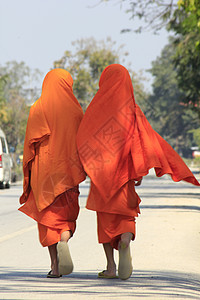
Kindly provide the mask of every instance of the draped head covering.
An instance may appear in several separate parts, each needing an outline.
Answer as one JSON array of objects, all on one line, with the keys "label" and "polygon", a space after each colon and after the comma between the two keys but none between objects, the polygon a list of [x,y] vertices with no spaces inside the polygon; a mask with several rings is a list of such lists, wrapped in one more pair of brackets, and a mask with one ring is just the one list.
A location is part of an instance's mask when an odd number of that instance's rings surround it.
[{"label": "draped head covering", "polygon": [[27,201],[31,189],[32,189],[38,210],[40,211],[50,205],[58,195],[75,186],[85,179],[85,175],[77,152],[76,139],[76,135],[78,128],[83,116],[83,112],[81,107],[73,93],[73,80],[69,72],[63,69],[54,69],[47,73],[43,83],[41,96],[31,107],[27,124],[24,146],[23,163],[24,180],[23,189],[23,193],[20,199],[21,204]]},{"label": "draped head covering", "polygon": [[80,125],[77,136],[77,144],[80,158],[86,172],[98,190],[105,202],[108,202],[123,185],[131,179],[138,180],[143,176],[147,175],[150,169],[154,168],[158,177],[169,173],[174,181],[178,181],[183,180],[199,186],[198,182],[181,158],[173,149],[158,133],[154,131],[141,110],[135,102],[132,83],[129,73],[126,68],[118,64],[112,64],[104,69],[101,75],[99,83],[99,89],[88,107]]}]

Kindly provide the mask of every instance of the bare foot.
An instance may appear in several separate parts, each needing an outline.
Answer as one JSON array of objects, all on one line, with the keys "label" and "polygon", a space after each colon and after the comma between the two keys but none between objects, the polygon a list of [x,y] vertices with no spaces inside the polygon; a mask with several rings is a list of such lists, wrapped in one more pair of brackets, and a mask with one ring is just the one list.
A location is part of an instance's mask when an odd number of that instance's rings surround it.
[{"label": "bare foot", "polygon": [[59,272],[58,267],[58,263],[54,263],[56,264],[52,264],[51,267],[52,272],[50,273],[53,275],[60,275]]},{"label": "bare foot", "polygon": [[99,273],[98,276],[100,278],[107,278],[111,279],[113,278],[117,278],[116,273],[116,265],[112,265],[114,266],[108,266],[107,269]]},{"label": "bare foot", "polygon": [[70,274],[73,270],[73,264],[69,249],[68,243],[64,241],[60,241],[57,246],[58,258],[58,269],[61,275],[66,275]]},{"label": "bare foot", "polygon": [[114,259],[114,250],[111,245],[110,243],[104,243],[103,245],[107,260],[107,269],[102,273],[106,276],[112,276],[110,277],[116,276],[116,265]]},{"label": "bare foot", "polygon": [[107,268],[104,272],[105,275],[108,276],[114,276],[112,277],[116,276],[116,265],[115,264],[113,265],[107,265]]},{"label": "bare foot", "polygon": [[49,254],[50,252],[51,264],[51,270],[52,270],[51,274],[54,275],[59,275],[58,265],[57,250],[57,244],[53,244],[53,245],[48,246]]}]

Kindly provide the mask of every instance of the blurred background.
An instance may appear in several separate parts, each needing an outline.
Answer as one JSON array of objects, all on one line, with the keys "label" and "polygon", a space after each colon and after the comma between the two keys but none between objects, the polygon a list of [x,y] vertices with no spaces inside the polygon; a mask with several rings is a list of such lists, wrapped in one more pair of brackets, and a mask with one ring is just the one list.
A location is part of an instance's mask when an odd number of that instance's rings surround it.
[{"label": "blurred background", "polygon": [[106,66],[113,63],[121,63],[129,70],[133,83],[135,98],[152,126],[181,156],[189,166],[198,171],[200,167],[200,4],[199,0],[148,0],[144,1],[124,0],[18,0],[0,0],[0,127],[5,132],[13,162],[13,180],[22,180],[23,143],[30,106],[40,97],[43,78],[47,72],[54,68],[65,68],[70,72],[74,80],[74,93],[85,110],[98,89],[98,83],[101,73]]}]

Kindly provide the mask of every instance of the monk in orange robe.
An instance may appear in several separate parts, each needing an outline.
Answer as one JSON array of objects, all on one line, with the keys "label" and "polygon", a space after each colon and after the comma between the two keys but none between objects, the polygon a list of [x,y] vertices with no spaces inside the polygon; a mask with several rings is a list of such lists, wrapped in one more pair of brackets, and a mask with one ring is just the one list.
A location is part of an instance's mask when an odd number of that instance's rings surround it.
[{"label": "monk in orange robe", "polygon": [[103,244],[107,260],[107,269],[97,275],[101,278],[116,278],[116,266],[113,255],[113,249],[119,249],[119,257],[118,274],[121,279],[126,279],[130,277],[132,272],[132,262],[130,250],[130,241],[135,239],[135,219],[140,211],[139,207],[140,199],[135,190],[134,186],[140,184],[143,176],[147,175],[150,169],[154,168],[158,177],[169,173],[174,181],[183,180],[198,186],[200,185],[196,179],[181,158],[163,138],[153,130],[140,108],[135,102],[132,83],[130,76],[126,68],[118,64],[114,64],[105,68],[100,78],[99,85],[99,89],[88,107],[80,125],[77,136],[77,144],[80,158],[86,172],[91,180],[91,187],[86,206],[89,209],[97,212],[98,237],[99,243]]},{"label": "monk in orange robe", "polygon": [[18,209],[38,222],[39,238],[43,247],[48,246],[51,260],[51,270],[47,276],[52,278],[59,277],[64,274],[68,274],[72,272],[73,266],[67,242],[74,233],[76,226],[76,221],[79,211],[78,197],[79,193],[78,186],[85,178],[85,174],[81,165],[77,151],[76,140],[77,131],[83,116],[83,112],[81,107],[73,93],[73,80],[70,74],[66,70],[60,69],[55,69],[48,72],[43,82],[41,97],[31,107],[27,124],[24,146],[23,163],[24,180],[23,187],[23,193],[20,199],[20,204],[24,205]]}]

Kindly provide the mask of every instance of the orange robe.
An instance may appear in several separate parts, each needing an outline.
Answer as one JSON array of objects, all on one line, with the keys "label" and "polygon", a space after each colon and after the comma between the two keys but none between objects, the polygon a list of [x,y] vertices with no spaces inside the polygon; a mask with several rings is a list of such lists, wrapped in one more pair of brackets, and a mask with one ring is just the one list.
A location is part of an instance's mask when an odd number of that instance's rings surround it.
[{"label": "orange robe", "polygon": [[137,217],[140,212],[139,205],[141,201],[135,190],[134,185],[134,181],[130,180],[120,188],[116,194],[106,203],[104,201],[101,195],[98,191],[92,181],[90,191],[88,198],[86,207],[97,212],[97,219],[98,237],[99,243],[111,243],[112,247],[117,249],[121,234],[125,232],[129,232],[133,233],[133,241],[136,235],[135,221],[135,217]]},{"label": "orange robe", "polygon": [[59,241],[61,232],[67,230],[75,231],[76,220],[79,212],[78,199],[78,184],[85,179],[85,174],[81,165],[77,151],[76,140],[76,134],[84,113],[73,93],[73,80],[70,74],[66,70],[60,69],[54,69],[47,74],[43,83],[41,96],[31,107],[28,120],[24,145],[23,164],[24,179],[23,188],[23,193],[20,199],[20,204],[25,204],[18,209],[36,220],[38,224],[40,240],[43,246],[48,246]]},{"label": "orange robe", "polygon": [[[87,202],[87,208],[93,210],[97,211],[98,225],[98,235],[101,242],[108,241],[108,237],[105,237],[106,226],[114,228],[119,228],[118,220],[120,220],[119,215],[136,217],[139,210],[139,198],[134,189],[131,194],[130,182],[139,180],[148,173],[151,168],[154,168],[158,177],[169,173],[174,181],[184,180],[195,185],[200,185],[196,179],[181,158],[163,138],[159,134],[154,131],[139,107],[135,102],[132,83],[129,73],[124,67],[118,64],[114,64],[107,67],[102,73],[99,83],[99,89],[86,111],[78,131],[77,138],[77,144],[80,158],[86,172],[91,179],[91,190]],[[126,227],[124,220],[120,229],[115,232],[111,230],[110,238],[111,243],[119,232],[126,232],[130,230],[129,226]],[[115,220],[107,217],[104,213],[118,216]],[[129,187],[129,192],[127,192],[127,184]],[[129,203],[134,203],[130,208]],[[134,233],[134,223],[132,232]],[[101,239],[102,235],[106,239]]]}]

